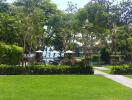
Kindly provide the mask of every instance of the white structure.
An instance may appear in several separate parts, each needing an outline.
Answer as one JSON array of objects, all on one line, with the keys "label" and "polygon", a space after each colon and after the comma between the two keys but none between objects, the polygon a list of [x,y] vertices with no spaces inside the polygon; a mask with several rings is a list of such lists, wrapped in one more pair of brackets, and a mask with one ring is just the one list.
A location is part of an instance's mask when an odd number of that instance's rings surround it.
[{"label": "white structure", "polygon": [[71,54],[76,53],[73,51],[69,50],[64,53]]},{"label": "white structure", "polygon": [[43,51],[39,50],[37,51],[35,52],[37,53],[43,53]]}]

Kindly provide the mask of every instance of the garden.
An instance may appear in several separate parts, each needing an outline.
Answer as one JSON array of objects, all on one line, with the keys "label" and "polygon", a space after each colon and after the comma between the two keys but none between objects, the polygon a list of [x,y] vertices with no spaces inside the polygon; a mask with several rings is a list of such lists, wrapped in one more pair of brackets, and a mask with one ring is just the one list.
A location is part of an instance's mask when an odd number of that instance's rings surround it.
[{"label": "garden", "polygon": [[60,9],[56,3],[52,2],[55,0],[14,0],[10,4],[8,0],[0,0],[0,100],[69,100],[132,100],[132,39],[132,0],[121,0],[119,4],[119,2],[114,2],[107,0],[89,0],[82,8],[72,2],[67,2],[67,8],[64,10]]}]

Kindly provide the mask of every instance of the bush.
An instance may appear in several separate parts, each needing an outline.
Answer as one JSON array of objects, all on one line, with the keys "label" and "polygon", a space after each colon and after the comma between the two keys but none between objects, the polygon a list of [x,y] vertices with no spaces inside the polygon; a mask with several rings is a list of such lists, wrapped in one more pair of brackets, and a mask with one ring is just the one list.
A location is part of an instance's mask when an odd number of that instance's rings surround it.
[{"label": "bush", "polygon": [[71,72],[69,73],[74,74],[94,74],[94,72],[92,66],[88,65],[87,66],[83,67],[85,66],[72,67],[70,69]]},{"label": "bush", "polygon": [[21,66],[8,65],[0,65],[0,75],[14,75],[21,74],[25,72],[25,68],[19,67]]},{"label": "bush", "polygon": [[68,74],[69,72],[69,70],[67,70],[71,67],[67,66],[59,65],[58,66],[50,65],[35,65],[27,67],[28,73],[29,74],[52,74],[50,75],[55,74]]},{"label": "bush", "polygon": [[80,61],[76,61],[75,67],[76,66],[85,67],[90,66],[89,61],[90,58],[85,58]]},{"label": "bush", "polygon": [[64,58],[60,63],[63,65],[74,66],[76,62],[76,60],[72,58],[73,59]]},{"label": "bush", "polygon": [[84,67],[76,66],[73,67],[64,65],[57,65],[59,66],[51,65],[35,65],[24,67],[9,65],[0,65],[0,75],[11,75],[26,74],[31,74],[35,75],[33,74],[40,75],[48,75],[63,74],[92,74],[94,73],[93,70],[92,66],[88,66]]},{"label": "bush", "polygon": [[115,66],[112,66],[111,71],[112,74],[132,74],[132,65],[119,65]]},{"label": "bush", "polygon": [[1,43],[0,41],[0,52],[1,50],[0,55],[0,64],[5,64],[14,65],[18,64],[22,57],[23,51],[23,49],[22,48],[15,45],[8,45],[4,43]]}]

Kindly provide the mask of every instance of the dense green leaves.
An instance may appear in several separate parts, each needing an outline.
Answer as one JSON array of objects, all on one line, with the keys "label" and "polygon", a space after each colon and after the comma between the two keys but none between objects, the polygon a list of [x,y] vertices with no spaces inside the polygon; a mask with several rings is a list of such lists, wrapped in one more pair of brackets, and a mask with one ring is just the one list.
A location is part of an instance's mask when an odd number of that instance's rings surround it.
[{"label": "dense green leaves", "polygon": [[22,60],[23,52],[23,48],[19,47],[15,45],[8,45],[4,43],[1,43],[0,41],[0,52],[1,50],[0,55],[0,64],[5,64],[14,65],[19,64],[20,60]]},{"label": "dense green leaves", "polygon": [[[110,53],[116,55],[116,52],[120,52],[123,55],[125,55],[125,58],[128,59],[132,58],[131,51],[132,53],[131,46],[132,29],[131,20],[131,6],[132,2],[129,0],[124,1],[118,4],[116,3],[109,2],[109,0],[97,0],[88,2],[83,8],[77,9],[77,5],[75,5],[71,2],[68,2],[68,8],[64,11],[59,10],[56,5],[49,0],[17,0],[12,4],[7,4],[4,0],[0,0],[0,41],[10,44],[16,44],[24,48],[25,53],[31,53],[38,49],[42,49],[45,45],[49,46],[53,45],[58,50],[65,51],[69,49],[73,50],[77,47],[83,46],[85,48],[83,52],[87,52],[88,55],[95,51],[98,52],[104,47],[109,49]],[[78,34],[81,34],[81,36],[77,37]]]},{"label": "dense green leaves", "polygon": [[18,37],[18,30],[19,32],[18,27],[17,25],[19,24],[19,20],[14,16],[12,16],[8,14],[4,13],[0,13],[0,40],[7,43],[15,43],[19,40],[17,39]]}]

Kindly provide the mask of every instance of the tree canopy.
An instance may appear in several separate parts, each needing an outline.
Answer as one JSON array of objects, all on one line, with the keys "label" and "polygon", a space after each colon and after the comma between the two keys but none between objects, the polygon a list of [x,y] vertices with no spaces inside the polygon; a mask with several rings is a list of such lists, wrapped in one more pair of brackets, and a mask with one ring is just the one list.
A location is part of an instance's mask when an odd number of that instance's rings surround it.
[{"label": "tree canopy", "polygon": [[[120,52],[121,54],[125,55],[126,59],[129,59],[130,54],[126,52],[132,52],[131,46],[132,30],[132,0],[126,0],[119,3],[114,3],[107,0],[92,0],[87,3],[83,8],[78,9],[76,4],[71,3],[73,2],[68,2],[67,9],[64,11],[58,9],[56,5],[49,0],[16,0],[12,3],[7,3],[6,0],[0,0],[0,41],[4,42],[8,44],[16,44],[23,47],[25,52],[31,53],[38,49],[42,49],[46,45],[54,45],[56,49],[61,50],[67,50],[72,47],[72,50],[75,50],[75,48],[80,46],[79,43],[86,47],[85,49],[89,50],[93,52],[96,48],[99,52],[103,48],[107,48],[110,53],[116,55],[116,52]],[[82,35],[78,37],[78,34]]]}]

